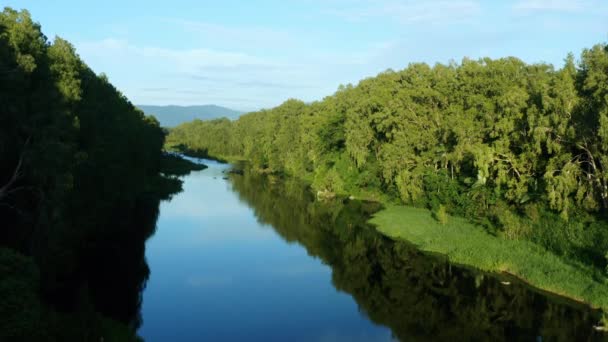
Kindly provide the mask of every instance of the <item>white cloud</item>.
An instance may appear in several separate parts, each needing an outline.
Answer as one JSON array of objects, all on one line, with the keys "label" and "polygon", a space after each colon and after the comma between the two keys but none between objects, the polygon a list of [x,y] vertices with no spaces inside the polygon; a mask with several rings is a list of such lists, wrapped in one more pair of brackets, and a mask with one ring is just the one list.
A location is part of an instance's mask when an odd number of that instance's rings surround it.
[{"label": "white cloud", "polygon": [[[442,0],[433,0],[429,1],[361,1],[356,3],[359,5],[354,7],[349,4],[343,3],[344,7],[328,9],[324,12],[341,17],[350,21],[366,21],[372,19],[385,18],[390,18],[404,24],[417,23],[437,24],[455,22],[475,16],[480,13],[480,7],[477,1],[467,0],[456,0],[452,1]],[[335,5],[341,2],[334,2]]]},{"label": "white cloud", "polygon": [[128,58],[122,62],[129,62],[135,60],[139,63],[145,64],[151,61],[155,62],[160,70],[166,70],[168,65],[182,72],[196,72],[203,68],[214,67],[221,67],[225,68],[246,65],[252,67],[267,67],[275,65],[260,58],[243,53],[220,51],[208,49],[170,49],[158,47],[142,46],[134,45],[125,40],[109,38],[100,41],[86,42],[78,44],[78,51],[82,54],[97,60],[96,57],[111,58]]},{"label": "white cloud", "polygon": [[175,18],[165,18],[160,21],[176,26],[186,32],[194,34],[203,41],[228,43],[232,46],[254,46],[259,47],[264,46],[283,47],[291,43],[295,40],[285,31],[278,30],[255,26],[251,27],[234,27],[216,24],[207,22],[187,20]]},{"label": "white cloud", "polygon": [[[113,83],[135,103],[166,104],[172,103],[187,104],[213,103],[241,109],[255,109],[259,106],[274,106],[290,97],[302,97],[303,92],[312,92],[318,85],[317,72],[295,61],[285,61],[278,58],[262,57],[249,53],[200,48],[178,49],[134,44],[124,39],[108,38],[103,40],[82,42],[75,44],[80,55],[96,72],[105,72]],[[151,88],[166,88],[165,92],[150,92]]]},{"label": "white cloud", "polygon": [[586,8],[588,4],[588,2],[580,0],[520,0],[513,5],[513,11],[522,13],[543,12],[573,12],[580,11]]}]

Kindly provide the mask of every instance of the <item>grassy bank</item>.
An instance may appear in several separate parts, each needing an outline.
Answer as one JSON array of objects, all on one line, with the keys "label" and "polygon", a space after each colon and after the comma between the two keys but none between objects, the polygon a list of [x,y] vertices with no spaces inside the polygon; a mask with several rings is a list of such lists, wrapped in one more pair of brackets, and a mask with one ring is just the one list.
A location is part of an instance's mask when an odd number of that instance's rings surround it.
[{"label": "grassy bank", "polygon": [[401,206],[390,206],[376,214],[370,221],[382,233],[394,239],[404,239],[414,244],[423,251],[442,254],[448,257],[450,261],[457,264],[468,265],[489,272],[505,272],[519,278],[537,288],[587,303],[604,311],[608,310],[608,279],[597,269],[574,262],[563,259],[530,242],[502,239],[491,235],[482,228],[473,224],[462,218],[449,217],[447,223],[442,224],[433,218],[430,210]]}]

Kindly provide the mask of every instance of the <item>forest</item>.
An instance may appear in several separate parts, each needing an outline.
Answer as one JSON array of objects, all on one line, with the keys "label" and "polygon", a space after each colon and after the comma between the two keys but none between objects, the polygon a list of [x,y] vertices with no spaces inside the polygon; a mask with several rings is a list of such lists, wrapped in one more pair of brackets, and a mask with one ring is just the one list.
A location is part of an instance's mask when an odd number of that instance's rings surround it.
[{"label": "forest", "polygon": [[[515,57],[471,59],[441,64],[414,63],[399,71],[388,70],[353,85],[340,86],[334,94],[312,104],[291,98],[278,107],[245,114],[236,119],[195,120],[167,130],[131,103],[103,73],[97,74],[80,57],[71,43],[59,37],[49,40],[27,10],[4,9],[0,14],[0,299],[0,341],[140,341],[142,293],[150,274],[145,252],[147,239],[155,233],[160,203],[182,190],[181,176],[204,168],[167,151],[224,161],[246,161],[243,169],[212,176],[226,180],[261,223],[272,225],[283,241],[300,243],[308,253],[331,267],[332,286],[351,295],[371,321],[390,327],[394,336],[400,339],[434,337],[448,339],[465,336],[479,340],[515,337],[586,338],[595,336],[589,326],[602,320],[602,330],[608,326],[608,44],[598,44],[582,51],[579,57],[567,55],[561,68],[545,63],[529,64]],[[508,287],[492,275],[461,267],[470,264],[484,271],[507,273],[533,285],[593,306],[592,314],[584,314],[520,283]],[[405,224],[425,223],[412,230],[423,243],[403,234]],[[448,259],[422,257],[421,252],[446,252]]]},{"label": "forest", "polygon": [[578,60],[572,53],[566,57],[561,69],[545,63],[528,64],[515,57],[472,59],[431,66],[423,63],[414,63],[400,71],[389,70],[353,85],[340,86],[336,93],[312,104],[290,99],[277,107],[246,114],[235,121],[223,119],[185,123],[171,130],[167,140],[168,147],[197,155],[230,160],[245,159],[260,172],[288,175],[306,180],[320,197],[340,195],[376,200],[389,205],[405,205],[429,209],[442,224],[450,217],[461,217],[485,229],[487,233],[501,239],[530,242],[559,257],[591,267],[598,280],[608,272],[608,68],[608,45],[599,44],[582,51]]},{"label": "forest", "polygon": [[169,176],[161,176],[162,152],[165,134],[154,117],[146,117],[113,86],[105,75],[97,75],[81,60],[70,43],[58,37],[50,42],[27,11],[5,8],[0,15],[0,295],[0,341],[63,341],[136,340],[142,291],[149,272],[144,256],[145,240],[154,232],[159,202],[180,189],[180,180]]}]

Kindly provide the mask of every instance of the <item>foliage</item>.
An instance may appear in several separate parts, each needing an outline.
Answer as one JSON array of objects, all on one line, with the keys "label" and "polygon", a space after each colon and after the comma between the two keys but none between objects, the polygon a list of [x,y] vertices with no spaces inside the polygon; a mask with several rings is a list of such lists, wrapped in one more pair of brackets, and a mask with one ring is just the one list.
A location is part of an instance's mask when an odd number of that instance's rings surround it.
[{"label": "foliage", "polygon": [[[266,171],[289,174],[312,181],[313,188],[351,194],[385,195],[403,203],[436,210],[442,203],[449,214],[462,216],[510,239],[530,239],[561,255],[567,255],[598,265],[606,263],[602,255],[608,248],[607,229],[608,195],[608,52],[604,43],[583,51],[578,62],[569,54],[562,69],[545,64],[527,64],[516,58],[470,60],[444,65],[412,64],[400,71],[390,70],[352,85],[343,86],[333,95],[310,105],[291,99],[278,107],[244,115],[238,120],[193,121],[172,129],[167,140],[169,145],[182,144],[217,157],[236,157],[250,161],[257,167]],[[542,216],[542,223],[527,222],[530,207]]]},{"label": "foliage", "polygon": [[1,308],[3,320],[0,339],[35,340],[41,337],[46,340],[99,340],[109,329],[120,335],[122,340],[133,340],[139,320],[140,293],[149,273],[144,257],[144,241],[154,230],[160,199],[179,187],[179,180],[163,178],[159,173],[165,134],[155,119],[146,117],[138,110],[102,75],[97,75],[80,59],[71,43],[59,38],[49,42],[28,12],[6,8],[0,14],[0,220],[0,291],[5,299]]},{"label": "foliage", "polygon": [[433,216],[440,224],[445,225],[448,223],[449,217],[447,213],[446,208],[443,204],[440,204],[437,209],[433,212]]},{"label": "foliage", "polygon": [[392,206],[376,214],[370,222],[376,225],[380,231],[391,237],[407,239],[424,251],[443,254],[453,263],[473,266],[482,270],[499,273],[506,272],[526,281],[535,287],[591,304],[604,309],[608,308],[608,283],[605,276],[598,274],[597,270],[584,264],[561,258],[527,241],[504,240],[489,234],[480,227],[471,224],[460,218],[454,218],[446,224],[439,224],[427,210],[400,206]]},{"label": "foliage", "polygon": [[39,333],[42,323],[41,319],[42,309],[39,297],[39,273],[37,267],[31,259],[7,249],[0,248],[0,295],[3,299],[0,305],[0,314],[4,318],[0,323],[0,339],[5,340],[26,340],[27,338],[38,339],[42,337]]}]

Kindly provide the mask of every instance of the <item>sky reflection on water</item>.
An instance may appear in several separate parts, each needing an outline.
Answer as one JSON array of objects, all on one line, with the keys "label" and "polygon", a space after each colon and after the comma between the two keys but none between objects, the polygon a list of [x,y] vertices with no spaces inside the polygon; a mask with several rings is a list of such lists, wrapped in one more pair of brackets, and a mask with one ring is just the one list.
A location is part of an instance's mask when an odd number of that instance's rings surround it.
[{"label": "sky reflection on water", "polygon": [[284,241],[271,227],[259,224],[250,207],[240,201],[227,180],[222,179],[228,166],[206,160],[209,169],[191,174],[185,178],[184,192],[174,197],[172,201],[162,203],[157,233],[147,243],[147,259],[151,269],[151,276],[143,296],[142,316],[144,321],[139,333],[146,341],[241,341],[245,340],[288,341],[391,341],[390,329],[372,324],[359,310],[356,303],[349,295],[338,292],[332,284],[331,269],[316,258],[310,257],[302,246]]}]

